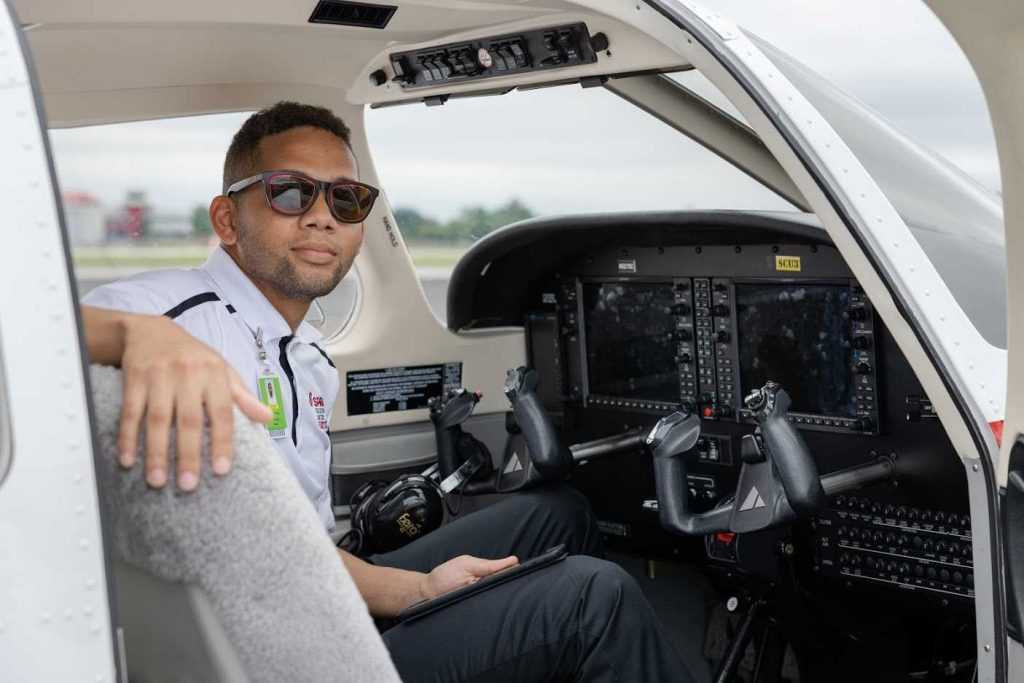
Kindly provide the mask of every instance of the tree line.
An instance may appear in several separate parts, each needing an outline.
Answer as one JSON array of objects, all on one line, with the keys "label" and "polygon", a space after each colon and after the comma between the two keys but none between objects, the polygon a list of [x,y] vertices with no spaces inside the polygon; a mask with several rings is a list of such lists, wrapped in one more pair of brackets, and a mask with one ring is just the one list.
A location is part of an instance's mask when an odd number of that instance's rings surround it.
[{"label": "tree line", "polygon": [[[533,212],[518,199],[512,199],[503,205],[490,209],[480,206],[471,206],[463,208],[452,219],[442,222],[411,207],[399,207],[394,210],[394,215],[404,239],[408,241],[452,243],[470,243],[502,226],[533,217]],[[196,206],[192,214],[193,233],[198,236],[203,236],[213,234],[206,206]]]}]

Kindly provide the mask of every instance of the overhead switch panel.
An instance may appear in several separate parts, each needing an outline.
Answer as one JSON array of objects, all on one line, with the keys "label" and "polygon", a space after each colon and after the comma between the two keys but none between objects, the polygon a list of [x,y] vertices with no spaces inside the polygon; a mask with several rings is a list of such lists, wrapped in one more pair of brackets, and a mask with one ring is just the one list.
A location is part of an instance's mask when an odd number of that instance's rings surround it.
[{"label": "overhead switch panel", "polygon": [[390,60],[395,75],[393,79],[405,89],[427,87],[526,72],[589,64],[597,61],[594,43],[607,46],[607,40],[599,33],[600,39],[593,41],[584,23],[578,23],[564,26],[391,54]]}]

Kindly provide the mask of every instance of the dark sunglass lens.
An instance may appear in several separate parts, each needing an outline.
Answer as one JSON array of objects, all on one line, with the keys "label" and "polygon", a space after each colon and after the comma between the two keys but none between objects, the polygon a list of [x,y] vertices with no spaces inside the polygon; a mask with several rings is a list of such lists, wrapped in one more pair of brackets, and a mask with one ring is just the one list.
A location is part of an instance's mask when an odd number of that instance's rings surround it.
[{"label": "dark sunglass lens", "polygon": [[291,214],[301,213],[308,208],[313,198],[316,188],[315,184],[308,180],[297,176],[280,175],[272,177],[268,184],[269,195],[272,207],[281,212]]},{"label": "dark sunglass lens", "polygon": [[359,222],[366,218],[372,205],[372,193],[365,187],[354,185],[340,185],[334,187],[332,193],[332,206],[335,216],[340,220],[350,222]]}]

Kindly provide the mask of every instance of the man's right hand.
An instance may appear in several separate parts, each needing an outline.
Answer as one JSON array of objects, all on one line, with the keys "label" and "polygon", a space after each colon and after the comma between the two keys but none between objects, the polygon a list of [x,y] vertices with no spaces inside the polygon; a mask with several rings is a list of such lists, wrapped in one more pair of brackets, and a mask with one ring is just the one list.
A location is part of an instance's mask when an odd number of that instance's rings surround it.
[{"label": "man's right hand", "polygon": [[473,583],[491,574],[517,565],[519,561],[516,556],[490,560],[467,555],[460,555],[439,565],[427,574],[423,575],[420,590],[423,599],[432,599],[456,589]]},{"label": "man's right hand", "polygon": [[138,315],[82,306],[87,347],[94,362],[120,366],[123,373],[124,395],[118,444],[120,465],[127,468],[135,464],[140,426],[144,423],[146,428],[145,471],[147,484],[161,488],[168,480],[168,452],[170,428],[173,420],[177,430],[176,472],[179,489],[189,491],[195,489],[199,480],[201,440],[205,419],[209,419],[211,464],[214,472],[223,476],[230,470],[233,453],[234,404],[251,420],[267,423],[273,414],[248,390],[235,370],[213,349],[193,337],[171,320],[162,316]]}]

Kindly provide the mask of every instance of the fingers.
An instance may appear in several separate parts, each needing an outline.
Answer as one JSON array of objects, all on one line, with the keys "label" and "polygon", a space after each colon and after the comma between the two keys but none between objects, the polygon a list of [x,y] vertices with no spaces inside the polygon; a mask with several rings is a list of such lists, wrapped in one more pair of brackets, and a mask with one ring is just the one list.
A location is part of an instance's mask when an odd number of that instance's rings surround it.
[{"label": "fingers", "polygon": [[139,426],[145,412],[147,389],[145,380],[133,369],[125,367],[123,377],[123,403],[119,429],[118,446],[118,457],[120,465],[125,468],[130,468],[135,464],[137,451]]},{"label": "fingers", "polygon": [[203,397],[198,378],[186,374],[175,390],[174,401],[174,409],[177,433],[176,438],[177,449],[176,458],[177,482],[180,489],[190,491],[195,489],[199,481],[200,455],[203,421]]},{"label": "fingers", "polygon": [[256,397],[246,386],[234,368],[227,367],[231,396],[234,402],[245,415],[251,420],[264,424],[272,420],[273,414],[270,408],[260,402]]},{"label": "fingers", "polygon": [[467,570],[476,577],[480,578],[516,565],[520,562],[516,556],[510,556],[501,559],[489,560],[478,558],[471,558],[473,561],[468,564]]},{"label": "fingers", "polygon": [[167,482],[167,458],[169,431],[174,405],[174,388],[166,368],[153,368],[149,374],[149,387],[146,411],[146,444],[145,477],[148,484],[156,489],[162,487]]},{"label": "fingers", "polygon": [[214,474],[225,475],[230,470],[234,451],[233,444],[234,415],[233,410],[232,390],[227,384],[233,381],[241,382],[232,368],[226,368],[227,373],[218,373],[228,381],[215,381],[206,387],[205,404],[210,426],[210,453]]}]

